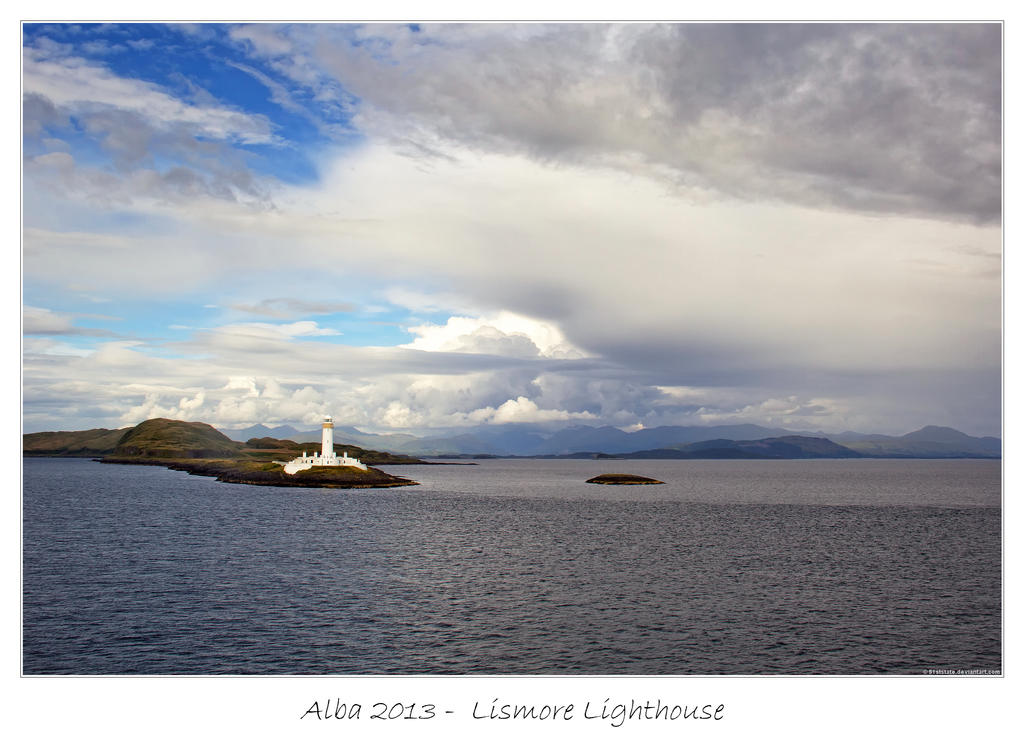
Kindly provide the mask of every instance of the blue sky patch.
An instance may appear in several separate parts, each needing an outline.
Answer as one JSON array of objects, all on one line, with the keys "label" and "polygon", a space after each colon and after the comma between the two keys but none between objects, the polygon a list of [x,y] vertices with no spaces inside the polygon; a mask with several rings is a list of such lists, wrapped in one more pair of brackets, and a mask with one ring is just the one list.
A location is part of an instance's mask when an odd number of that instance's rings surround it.
[{"label": "blue sky patch", "polygon": [[[143,81],[188,105],[213,106],[266,119],[273,142],[262,143],[228,139],[253,172],[292,184],[313,183],[318,176],[317,153],[324,149],[357,145],[364,139],[351,125],[351,113],[357,105],[357,98],[339,90],[345,104],[314,100],[311,91],[286,78],[258,56],[246,54],[246,44],[230,39],[227,26],[204,24],[198,38],[179,27],[154,24],[77,24],[69,27],[56,24],[25,24],[24,31],[25,46],[61,56],[75,56],[123,78]],[[84,164],[117,166],[117,156],[108,151],[103,136],[89,133],[80,116],[96,113],[95,106],[70,117],[70,126],[43,122],[44,135],[26,137],[25,154],[34,155],[48,150],[43,138],[62,140],[77,160]],[[158,164],[163,171],[177,163],[163,159]]]}]

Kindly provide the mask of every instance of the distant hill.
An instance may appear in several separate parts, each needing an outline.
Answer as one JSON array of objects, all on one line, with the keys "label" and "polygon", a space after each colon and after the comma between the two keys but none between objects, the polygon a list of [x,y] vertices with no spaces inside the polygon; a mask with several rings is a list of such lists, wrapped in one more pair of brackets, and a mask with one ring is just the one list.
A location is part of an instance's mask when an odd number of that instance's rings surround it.
[{"label": "distant hill", "polygon": [[[377,434],[362,432],[352,426],[336,426],[333,431],[336,444],[346,444],[363,448],[374,449],[402,453],[421,453],[423,439],[409,434]],[[280,440],[288,440],[300,443],[309,443],[318,442],[321,438],[321,429],[303,431],[288,425],[272,427],[259,424],[239,429],[226,429],[221,432],[235,441],[245,442],[254,438],[272,438]]]},{"label": "distant hill", "polygon": [[[564,455],[579,452],[623,453],[712,439],[753,440],[769,437],[792,435],[792,431],[749,424],[713,426],[667,426],[628,432],[609,426],[598,427],[581,425],[557,430],[544,424],[516,423],[497,425],[486,425],[440,434],[419,437],[408,434],[374,434],[360,431],[353,427],[335,427],[335,441],[418,456],[457,456],[461,455],[530,456]],[[264,426],[225,432],[233,438],[241,439],[243,432],[253,431],[252,436],[274,435],[300,442],[320,439],[320,430],[285,435],[275,431],[271,435]]]},{"label": "distant hill", "polygon": [[[713,448],[726,458],[757,458],[771,453],[770,449],[758,450],[720,442],[761,442],[766,439],[798,437],[809,441],[802,442],[802,459],[814,456],[814,448],[809,440],[829,441],[865,456],[943,458],[967,457],[998,458],[1001,454],[1001,440],[991,437],[972,437],[952,429],[928,427],[901,437],[859,434],[850,432],[835,435],[818,432],[800,432],[751,424],[707,426],[665,426],[628,432],[612,427],[577,426],[551,431],[538,424],[509,424],[502,426],[472,428],[451,436],[433,436],[413,441],[403,440],[403,449],[406,453],[427,456],[473,456],[483,454],[506,456],[573,456],[588,457],[598,454],[624,456],[638,452],[648,454],[655,450],[681,450],[690,444],[717,442],[711,447],[692,449],[708,456]],[[388,448],[388,436],[378,436],[377,448]],[[844,456],[840,451],[833,450],[825,456]]]},{"label": "distant hill", "polygon": [[1001,439],[993,437],[972,437],[950,427],[928,426],[901,436],[865,435],[846,432],[832,437],[850,448],[869,456],[928,458],[1000,458],[1002,451]]},{"label": "distant hill", "polygon": [[692,443],[672,448],[645,450],[620,455],[625,458],[648,459],[802,459],[851,458],[862,457],[860,453],[823,438],[790,435],[786,436],[753,440],[742,440],[716,439]]},{"label": "distant hill", "polygon": [[92,457],[112,453],[125,431],[124,429],[111,429],[100,428],[81,431],[37,432],[23,435],[23,456],[75,456]]},{"label": "distant hill", "polygon": [[[795,436],[793,431],[781,428],[759,426],[755,424],[733,424],[701,427],[687,426],[668,426],[642,429],[631,434],[629,444],[636,450],[656,448],[675,447],[694,443],[719,440],[738,441],[751,441],[790,436]],[[819,437],[823,434],[802,432],[798,435],[802,438]]]},{"label": "distant hill", "polygon": [[[654,451],[679,458],[693,458],[675,455],[692,444],[715,443],[688,450],[706,455],[718,454],[725,458],[760,458],[772,454],[771,448],[726,443],[731,442],[760,442],[796,437],[807,440],[830,441],[865,456],[904,458],[1000,458],[1002,447],[1000,439],[992,437],[973,437],[948,427],[929,426],[901,436],[847,432],[826,435],[816,432],[795,432],[750,424],[707,426],[666,426],[628,432],[612,427],[575,426],[556,430],[544,424],[521,424],[482,426],[424,438],[406,434],[373,434],[351,427],[335,426],[335,447],[361,459],[368,455],[374,464],[395,464],[425,456],[450,457],[509,456],[571,456],[589,457],[599,454],[620,456],[639,452],[650,455]],[[260,425],[222,433],[205,424],[197,424],[206,430],[182,448],[186,452],[224,454],[227,442],[235,443],[239,453],[254,457],[259,446],[281,455],[311,444],[310,451],[319,443],[321,431],[299,431],[290,426],[269,427]],[[27,456],[101,456],[112,453],[128,430],[91,429],[87,431],[31,433],[23,436],[23,453]],[[805,440],[800,446],[802,458],[813,456],[815,447]],[[154,438],[135,447],[142,453],[155,444]],[[174,451],[175,441],[161,452]],[[166,424],[181,424],[185,422],[163,420]],[[246,444],[253,439],[261,441],[259,445]]]},{"label": "distant hill", "polygon": [[[713,439],[752,440],[793,434],[789,430],[765,427],[752,424],[709,426],[664,426],[629,432],[610,426],[597,427],[578,425],[552,432],[533,424],[509,424],[504,426],[480,427],[464,431],[455,437],[429,437],[421,441],[447,453],[476,454],[484,453],[527,456],[567,455],[579,452],[599,452],[613,454],[672,447],[677,445]],[[417,451],[423,455],[435,452]]]},{"label": "distant hill", "polygon": [[300,431],[289,425],[284,425],[273,427],[269,427],[262,424],[257,424],[241,429],[230,429],[222,430],[223,434],[232,440],[244,442],[250,439],[262,437],[272,438],[280,440],[290,440],[297,441],[294,437],[298,435],[306,433]]}]

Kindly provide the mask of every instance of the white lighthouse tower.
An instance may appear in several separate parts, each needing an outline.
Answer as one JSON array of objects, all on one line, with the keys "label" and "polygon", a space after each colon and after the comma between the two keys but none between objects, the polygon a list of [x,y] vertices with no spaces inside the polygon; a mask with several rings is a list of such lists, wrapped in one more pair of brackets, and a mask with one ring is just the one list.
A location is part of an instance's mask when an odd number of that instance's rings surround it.
[{"label": "white lighthouse tower", "polygon": [[325,458],[329,458],[334,456],[333,445],[333,421],[331,416],[326,416],[322,425],[322,447],[321,456]]},{"label": "white lighthouse tower", "polygon": [[284,464],[284,473],[291,474],[314,467],[327,466],[342,466],[355,467],[364,471],[368,467],[357,459],[348,457],[346,452],[339,458],[335,453],[333,447],[333,420],[331,416],[325,416],[322,426],[322,436],[321,453],[308,456],[304,451],[302,455]]}]

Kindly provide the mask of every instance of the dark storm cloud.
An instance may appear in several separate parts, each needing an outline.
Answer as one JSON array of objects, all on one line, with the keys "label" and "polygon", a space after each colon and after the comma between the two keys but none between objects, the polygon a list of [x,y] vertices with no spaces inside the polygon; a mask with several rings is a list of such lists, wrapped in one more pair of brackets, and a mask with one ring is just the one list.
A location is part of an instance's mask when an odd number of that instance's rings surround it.
[{"label": "dark storm cloud", "polygon": [[[397,137],[411,130],[476,146],[525,152],[547,160],[583,161],[610,156],[639,157],[682,185],[700,187],[742,199],[778,199],[815,206],[994,222],[1001,213],[1001,27],[997,24],[684,24],[652,26],[573,25],[523,28],[432,28],[406,38],[393,35],[373,48],[320,44],[315,50],[325,67],[364,100],[359,120],[380,132],[393,125]],[[369,26],[363,36],[385,33]]]},{"label": "dark storm cloud", "polygon": [[692,125],[695,114],[718,107],[744,121],[754,121],[763,132],[751,132],[751,154],[774,170],[794,176],[793,193],[856,209],[960,214],[979,220],[996,220],[1000,212],[999,186],[1000,92],[1000,28],[995,25],[774,26],[683,26],[637,50],[658,72],[659,83],[678,123]]}]

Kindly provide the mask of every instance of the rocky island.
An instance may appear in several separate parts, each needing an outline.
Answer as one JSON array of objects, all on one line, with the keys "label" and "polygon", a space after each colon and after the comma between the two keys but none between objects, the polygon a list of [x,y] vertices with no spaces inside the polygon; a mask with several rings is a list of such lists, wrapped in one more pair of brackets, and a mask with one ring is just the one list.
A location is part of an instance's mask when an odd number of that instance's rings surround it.
[{"label": "rocky island", "polygon": [[[302,454],[315,453],[321,445],[266,438],[252,439],[244,443],[233,441],[208,424],[158,418],[145,421],[130,429],[113,431],[101,429],[78,432],[44,432],[23,435],[23,456],[96,456],[103,463],[157,465],[198,475],[215,477],[218,481],[242,484],[295,487],[343,488],[371,488],[416,485],[415,481],[386,473],[371,466],[321,466],[286,475],[282,460]],[[367,464],[422,464],[420,459],[342,445],[343,453],[360,458]]]},{"label": "rocky island", "polygon": [[585,481],[589,483],[607,485],[640,485],[663,484],[665,482],[650,478],[636,475],[613,473],[599,475]]},{"label": "rocky island", "polygon": [[172,459],[111,457],[99,459],[102,463],[158,465],[196,475],[215,477],[218,481],[239,484],[291,487],[345,488],[378,488],[417,485],[415,481],[392,475],[372,467],[363,470],[355,467],[319,467],[290,474],[285,473],[282,465],[272,462],[260,462],[243,459]]}]

